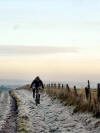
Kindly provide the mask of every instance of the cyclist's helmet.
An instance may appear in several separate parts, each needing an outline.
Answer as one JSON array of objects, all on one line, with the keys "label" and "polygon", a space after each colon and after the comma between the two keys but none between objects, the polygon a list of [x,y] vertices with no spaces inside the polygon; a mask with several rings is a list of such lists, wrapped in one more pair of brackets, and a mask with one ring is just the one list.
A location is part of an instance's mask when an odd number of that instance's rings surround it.
[{"label": "cyclist's helmet", "polygon": [[34,79],[36,80],[40,80],[39,76],[38,76]]}]

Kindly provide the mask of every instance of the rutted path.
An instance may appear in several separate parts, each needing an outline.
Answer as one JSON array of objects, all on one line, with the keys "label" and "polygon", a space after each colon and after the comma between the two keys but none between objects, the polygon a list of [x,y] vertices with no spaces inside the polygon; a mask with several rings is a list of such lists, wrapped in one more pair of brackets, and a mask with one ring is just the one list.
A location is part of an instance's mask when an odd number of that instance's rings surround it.
[{"label": "rutted path", "polygon": [[16,125],[17,115],[16,108],[16,104],[13,98],[10,96],[8,91],[2,91],[1,95],[0,96],[0,133],[16,133]]},{"label": "rutted path", "polygon": [[7,91],[3,91],[2,93],[1,91],[0,102],[0,132],[1,130],[3,125],[5,124],[8,113],[9,115],[10,105],[10,99],[9,95]]},{"label": "rutted path", "polygon": [[[20,116],[24,114],[25,119],[27,120],[27,125],[26,125],[28,133],[81,133],[90,133],[90,132],[86,130],[86,129],[81,123],[81,122],[75,119],[71,116],[70,112],[69,112],[67,107],[62,106],[59,102],[55,101],[52,101],[46,94],[42,94],[41,97],[41,104],[37,106],[36,106],[34,101],[32,97],[32,93],[30,91],[24,90],[15,90],[14,92],[18,99],[20,99],[21,103],[21,108],[20,114]],[[21,112],[21,111],[25,111],[23,112]]]}]

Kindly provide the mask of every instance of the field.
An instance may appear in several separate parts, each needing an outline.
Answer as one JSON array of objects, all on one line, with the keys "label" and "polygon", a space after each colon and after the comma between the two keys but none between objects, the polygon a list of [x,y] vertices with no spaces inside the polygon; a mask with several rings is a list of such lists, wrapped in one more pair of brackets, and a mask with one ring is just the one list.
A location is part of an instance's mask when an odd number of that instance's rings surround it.
[{"label": "field", "polygon": [[[40,105],[36,106],[35,101],[32,96],[32,92],[29,88],[29,85],[26,85],[26,86],[19,88],[15,90],[10,90],[10,95],[8,91],[4,91],[0,93],[0,117],[1,115],[0,124],[0,133],[81,133],[79,132],[86,133],[99,133],[100,127],[100,119],[96,119],[91,113],[89,115],[87,112],[83,113],[79,113],[82,111],[80,111],[77,113],[73,114],[73,110],[76,105],[73,101],[73,99],[70,103],[70,100],[65,98],[67,95],[64,89],[61,93],[61,89],[49,88],[45,87],[45,90],[41,92],[41,101]],[[78,95],[85,94],[82,90],[78,90]],[[97,91],[92,91],[94,97]],[[69,105],[67,106],[63,106],[65,105]],[[73,106],[69,106],[70,105],[74,105]]]},{"label": "field", "polygon": [[76,89],[76,90],[73,88],[69,88],[69,90],[65,88],[50,87],[45,89],[46,93],[54,99],[60,99],[61,103],[62,101],[64,105],[69,105],[67,106],[73,105],[74,107],[74,111],[73,109],[74,114],[76,112],[92,112],[93,114],[93,116],[98,117],[100,117],[100,103],[97,98],[97,91],[96,89],[92,89],[90,90],[90,94],[87,100],[86,95],[85,89]]}]

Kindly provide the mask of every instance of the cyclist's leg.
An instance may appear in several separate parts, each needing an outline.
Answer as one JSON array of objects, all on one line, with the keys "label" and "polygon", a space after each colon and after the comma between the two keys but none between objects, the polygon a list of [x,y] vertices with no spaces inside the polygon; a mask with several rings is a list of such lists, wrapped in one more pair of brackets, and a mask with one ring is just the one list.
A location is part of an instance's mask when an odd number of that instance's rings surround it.
[{"label": "cyclist's leg", "polygon": [[33,90],[33,98],[35,98],[35,87]]}]

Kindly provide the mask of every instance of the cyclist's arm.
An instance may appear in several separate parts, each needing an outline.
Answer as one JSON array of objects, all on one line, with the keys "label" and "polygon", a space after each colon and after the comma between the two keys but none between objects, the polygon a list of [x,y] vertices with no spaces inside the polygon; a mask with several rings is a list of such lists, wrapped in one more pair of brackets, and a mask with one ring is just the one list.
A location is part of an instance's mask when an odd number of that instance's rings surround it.
[{"label": "cyclist's arm", "polygon": [[41,81],[40,80],[42,88],[44,88],[43,82]]},{"label": "cyclist's arm", "polygon": [[30,86],[30,88],[32,88],[34,84],[34,81],[33,81]]}]

